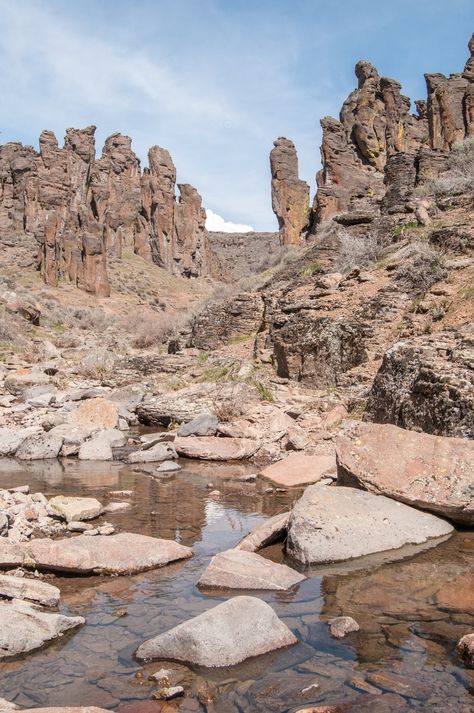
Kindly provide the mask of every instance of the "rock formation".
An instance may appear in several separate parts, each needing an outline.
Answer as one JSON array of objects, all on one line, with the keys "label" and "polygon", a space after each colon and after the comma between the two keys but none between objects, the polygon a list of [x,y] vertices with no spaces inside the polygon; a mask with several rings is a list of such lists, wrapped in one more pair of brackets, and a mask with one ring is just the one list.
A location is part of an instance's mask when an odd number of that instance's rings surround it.
[{"label": "rock formation", "polygon": [[272,182],[272,208],[278,219],[282,245],[299,245],[302,240],[302,234],[308,225],[309,215],[309,187],[307,183],[299,179],[298,172],[298,160],[296,150],[293,142],[281,136],[274,143],[274,147],[270,154],[270,159]]},{"label": "rock formation", "polygon": [[131,148],[131,139],[119,133],[114,134],[106,139],[101,159],[95,160],[95,126],[81,130],[67,129],[63,148],[59,148],[58,141],[51,131],[43,131],[39,140],[39,154],[32,147],[11,143],[0,147],[0,240],[10,239],[23,235],[34,239],[38,247],[38,266],[46,283],[55,286],[64,278],[89,292],[102,296],[109,294],[106,263],[108,254],[120,258],[126,245],[142,257],[174,273],[190,277],[208,273],[210,268],[205,217],[199,193],[190,185],[180,185],[180,201],[175,200],[176,171],[168,151],[156,146],[149,151],[149,166],[142,174],[139,160]]},{"label": "rock formation", "polygon": [[409,203],[415,186],[438,174],[446,168],[446,154],[456,141],[474,135],[474,34],[469,43],[470,56],[463,73],[454,74],[447,78],[441,74],[426,74],[427,100],[414,102],[418,113],[410,114],[410,100],[401,94],[401,85],[394,80],[380,76],[374,66],[365,61],[358,62],[355,69],[358,86],[343,103],[339,120],[329,117],[322,118],[323,138],[321,152],[323,168],[317,175],[318,189],[313,206],[314,222],[318,224],[335,215],[349,211],[374,211],[382,200],[382,209],[388,212],[415,211]]}]

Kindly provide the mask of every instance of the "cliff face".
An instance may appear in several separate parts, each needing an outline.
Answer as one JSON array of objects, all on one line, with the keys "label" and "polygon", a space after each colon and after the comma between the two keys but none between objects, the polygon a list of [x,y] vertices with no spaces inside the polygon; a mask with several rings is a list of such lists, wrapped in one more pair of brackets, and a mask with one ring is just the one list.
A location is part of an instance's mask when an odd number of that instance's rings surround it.
[{"label": "cliff face", "polygon": [[39,154],[31,147],[11,143],[0,147],[0,240],[21,234],[34,238],[38,246],[38,266],[47,284],[54,285],[65,279],[90,292],[104,297],[109,294],[106,262],[108,254],[121,258],[123,247],[128,245],[140,256],[176,274],[187,276],[198,276],[210,272],[205,215],[198,192],[190,185],[181,185],[179,203],[175,199],[176,171],[168,151],[156,146],[149,151],[149,168],[142,173],[139,160],[131,148],[131,138],[115,133],[107,139],[100,159],[95,159],[94,126],[82,130],[68,129],[63,149],[52,132],[44,131],[39,138]]}]

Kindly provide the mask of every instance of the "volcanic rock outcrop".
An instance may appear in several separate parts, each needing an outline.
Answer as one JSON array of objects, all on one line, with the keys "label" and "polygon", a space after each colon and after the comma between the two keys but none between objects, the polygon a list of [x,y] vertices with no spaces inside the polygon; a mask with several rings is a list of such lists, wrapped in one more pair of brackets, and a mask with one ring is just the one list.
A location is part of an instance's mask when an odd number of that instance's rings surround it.
[{"label": "volcanic rock outcrop", "polygon": [[410,99],[402,95],[400,84],[392,79],[380,77],[375,67],[366,61],[359,61],[355,68],[358,86],[343,103],[339,120],[329,117],[322,118],[323,138],[321,150],[323,168],[317,175],[318,188],[313,207],[316,225],[332,216],[349,210],[367,212],[382,201],[382,208],[389,212],[408,210],[413,211],[415,207],[407,205],[412,197],[413,188],[446,169],[446,154],[457,141],[474,135],[474,34],[469,43],[470,56],[463,73],[453,74],[448,78],[441,74],[426,74],[427,101],[415,101],[417,115],[410,114]]},{"label": "volcanic rock outcrop", "polygon": [[296,149],[292,141],[281,136],[274,143],[274,147],[270,154],[270,159],[272,182],[272,204],[273,210],[278,219],[282,245],[299,245],[302,240],[302,234],[308,226],[309,216],[309,202],[310,192],[308,184],[299,178],[298,171],[298,161]]},{"label": "volcanic rock outcrop", "polygon": [[180,195],[178,203],[175,197],[176,171],[169,153],[157,146],[149,150],[149,166],[142,174],[139,160],[131,148],[131,139],[117,132],[106,139],[101,158],[95,159],[95,126],[81,130],[67,129],[63,149],[52,132],[43,130],[39,140],[39,154],[31,147],[11,142],[0,147],[0,240],[11,240],[23,235],[33,238],[38,246],[38,266],[46,283],[53,286],[64,279],[91,293],[106,297],[110,293],[106,265],[108,254],[120,258],[125,245],[145,259],[151,261],[173,273],[193,277],[210,272],[205,216],[199,193],[189,184],[179,184]]}]

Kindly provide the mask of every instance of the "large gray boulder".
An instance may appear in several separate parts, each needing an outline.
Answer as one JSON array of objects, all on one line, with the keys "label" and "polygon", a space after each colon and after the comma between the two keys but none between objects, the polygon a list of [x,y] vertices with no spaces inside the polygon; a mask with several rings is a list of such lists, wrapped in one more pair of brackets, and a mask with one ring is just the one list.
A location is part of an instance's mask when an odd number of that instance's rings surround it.
[{"label": "large gray boulder", "polygon": [[40,460],[57,458],[61,449],[63,442],[63,437],[55,435],[50,432],[44,432],[26,437],[19,446],[16,452],[16,457],[20,460]]},{"label": "large gray boulder", "polygon": [[216,434],[218,426],[218,419],[214,414],[208,413],[203,413],[188,422],[180,425],[176,434],[181,437],[196,436],[213,436]]},{"label": "large gray boulder", "polygon": [[141,660],[146,659],[169,659],[209,667],[222,667],[235,665],[249,658],[297,643],[296,638],[268,604],[257,598],[246,596],[239,596],[224,602],[197,616],[142,644],[136,651],[136,657]]},{"label": "large gray boulder", "polygon": [[375,553],[396,549],[409,544],[421,544],[432,538],[448,536],[454,528],[444,520],[385,497],[351,488],[314,485],[307,488],[291,513],[288,528],[287,553],[304,564],[319,564],[337,562]]},{"label": "large gray boulder", "polygon": [[113,459],[113,448],[125,446],[126,438],[122,432],[117,429],[106,429],[96,434],[90,439],[81,444],[78,454],[79,460],[90,460],[105,461]]},{"label": "large gray boulder", "polygon": [[212,588],[276,590],[286,591],[307,578],[305,576],[285,565],[273,562],[255,553],[236,549],[231,549],[214,556],[199,580],[198,585],[204,588]]},{"label": "large gray boulder", "polygon": [[17,600],[6,603],[0,603],[0,659],[26,653],[39,648],[46,642],[59,637],[69,630],[84,624],[85,620],[81,617],[70,617],[55,613],[43,611],[40,607]]},{"label": "large gray boulder", "polygon": [[7,427],[2,427],[0,430],[0,455],[1,457],[14,455],[27,434],[23,431],[16,431]]}]

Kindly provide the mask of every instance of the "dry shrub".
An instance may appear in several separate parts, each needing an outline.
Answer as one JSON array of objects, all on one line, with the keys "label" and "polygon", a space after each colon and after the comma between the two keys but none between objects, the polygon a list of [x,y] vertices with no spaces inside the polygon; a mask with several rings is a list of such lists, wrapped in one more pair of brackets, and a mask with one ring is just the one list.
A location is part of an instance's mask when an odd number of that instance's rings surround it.
[{"label": "dry shrub", "polygon": [[416,242],[409,245],[402,251],[400,251],[400,257],[406,258],[398,267],[395,273],[395,279],[401,288],[407,291],[419,294],[425,293],[429,288],[437,282],[445,278],[448,274],[443,262],[441,256],[426,243],[422,242]]},{"label": "dry shrub", "polygon": [[76,372],[84,377],[96,380],[103,380],[113,373],[116,363],[116,359],[113,353],[105,349],[99,348],[88,353],[77,367]]},{"label": "dry shrub", "polygon": [[169,340],[176,332],[179,327],[180,322],[179,318],[166,314],[154,316],[145,317],[136,328],[132,343],[135,348],[147,348],[161,344]]},{"label": "dry shrub", "polygon": [[99,308],[81,308],[74,311],[73,315],[77,322],[80,329],[103,333],[112,322],[112,318]]},{"label": "dry shrub", "polygon": [[244,411],[245,411],[244,406],[242,393],[237,390],[233,390],[230,394],[228,391],[219,393],[213,398],[213,410],[215,414],[220,422],[229,422],[243,415]]},{"label": "dry shrub", "polygon": [[18,342],[18,325],[16,322],[8,312],[3,312],[5,313],[0,314],[0,342],[9,343],[13,344]]},{"label": "dry shrub", "polygon": [[456,195],[472,191],[474,190],[474,137],[472,137],[455,143],[452,148],[448,158],[448,170],[428,184],[428,188],[437,196]]},{"label": "dry shrub", "polygon": [[343,272],[348,272],[356,267],[363,267],[377,260],[380,254],[380,248],[375,237],[369,233],[363,237],[359,237],[351,235],[344,229],[338,230],[339,250],[339,258],[337,264],[338,271]]}]

